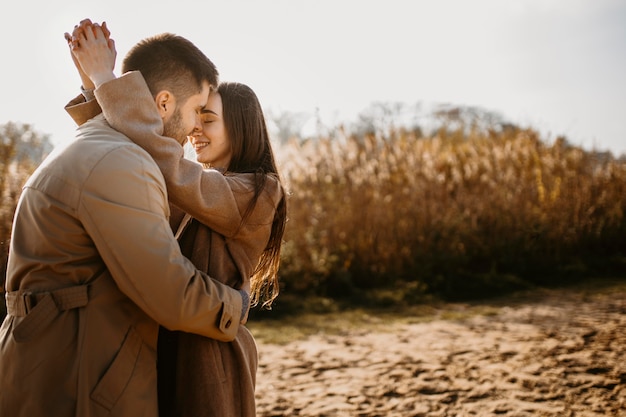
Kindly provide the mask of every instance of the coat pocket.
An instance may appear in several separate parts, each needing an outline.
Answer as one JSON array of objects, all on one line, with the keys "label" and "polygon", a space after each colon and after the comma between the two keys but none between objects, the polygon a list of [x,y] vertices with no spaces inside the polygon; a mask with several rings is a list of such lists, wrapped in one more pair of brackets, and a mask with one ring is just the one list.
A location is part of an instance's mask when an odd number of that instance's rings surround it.
[{"label": "coat pocket", "polygon": [[123,343],[115,358],[92,392],[91,399],[98,404],[110,411],[116,404],[119,399],[122,395],[135,371],[135,368],[143,343],[142,339],[132,326],[127,333]]}]

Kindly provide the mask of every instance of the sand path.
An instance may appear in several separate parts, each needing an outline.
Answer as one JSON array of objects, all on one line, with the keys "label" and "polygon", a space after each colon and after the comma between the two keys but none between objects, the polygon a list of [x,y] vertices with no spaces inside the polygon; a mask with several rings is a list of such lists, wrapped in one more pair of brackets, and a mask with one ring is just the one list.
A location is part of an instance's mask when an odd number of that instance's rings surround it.
[{"label": "sand path", "polygon": [[[531,301],[500,302],[486,315],[409,324],[392,323],[385,330],[358,329],[339,335],[317,335],[282,345],[259,342],[260,361],[257,388],[258,416],[460,416],[626,416],[626,291],[622,289],[591,294],[572,290],[547,291]],[[461,303],[451,308],[464,308]]]}]

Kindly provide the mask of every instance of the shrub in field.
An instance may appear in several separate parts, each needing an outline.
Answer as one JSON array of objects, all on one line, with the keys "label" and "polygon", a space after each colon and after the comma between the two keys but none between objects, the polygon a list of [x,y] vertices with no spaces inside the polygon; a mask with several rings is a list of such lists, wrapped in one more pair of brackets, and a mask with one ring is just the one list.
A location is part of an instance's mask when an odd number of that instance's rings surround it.
[{"label": "shrub in field", "polygon": [[468,133],[460,129],[449,131],[444,127],[431,137],[422,137],[410,132],[391,132],[384,138],[374,135],[336,140],[321,139],[290,143],[280,149],[282,171],[290,190],[289,213],[281,275],[286,289],[330,295],[346,295],[358,290],[396,286],[410,298],[425,292],[437,292],[449,296],[461,295],[474,296],[530,283],[545,284],[587,272],[591,262],[599,256],[622,255],[626,202],[626,164],[606,155],[586,152],[559,139],[552,145],[545,145],[534,130],[516,128]]},{"label": "shrub in field", "polygon": [[[30,125],[9,122],[0,126],[0,284],[0,288],[4,287],[4,281],[6,273],[6,268],[12,221],[15,210],[23,185],[28,177],[51,148],[48,137],[35,132]],[[0,301],[0,317],[4,317],[5,307],[3,297]]]}]

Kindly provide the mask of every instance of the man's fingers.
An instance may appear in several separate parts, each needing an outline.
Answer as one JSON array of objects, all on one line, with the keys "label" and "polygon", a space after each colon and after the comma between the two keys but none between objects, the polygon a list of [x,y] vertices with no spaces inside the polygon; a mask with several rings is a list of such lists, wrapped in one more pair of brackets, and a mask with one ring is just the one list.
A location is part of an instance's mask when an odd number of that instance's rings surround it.
[{"label": "man's fingers", "polygon": [[82,35],[86,40],[92,41],[95,39],[104,38],[103,33],[101,28],[98,23],[92,23],[90,19],[85,19],[80,22],[79,31],[80,29],[79,40]]},{"label": "man's fingers", "polygon": [[82,19],[78,25],[75,25],[71,35],[67,32],[63,35],[73,51],[77,51],[79,47],[84,46],[90,43],[100,43],[104,42],[115,54],[115,46],[114,42],[109,42],[110,32],[105,21],[101,25],[97,23],[92,23],[91,19]]},{"label": "man's fingers", "polygon": [[72,32],[72,36],[75,38],[78,38],[81,33],[83,32],[83,28],[80,26],[76,25],[73,30]]},{"label": "man's fingers", "polygon": [[88,39],[99,38],[100,32],[106,38],[110,37],[110,32],[104,21],[102,25],[97,24],[99,23],[94,23],[89,19],[82,19],[78,25],[75,25],[72,34],[73,37],[80,41],[82,39]]},{"label": "man's fingers", "polygon": [[90,19],[84,19],[80,21],[79,27],[86,31],[86,29],[92,27],[93,25],[93,24]]},{"label": "man's fingers", "polygon": [[109,38],[108,41],[108,46],[111,51],[116,54],[115,43],[115,41],[113,39]]},{"label": "man's fingers", "polygon": [[82,26],[80,26],[76,25],[72,33],[72,38],[73,42],[77,45],[79,45],[81,41],[86,39],[85,32],[85,28]]},{"label": "man's fingers", "polygon": [[91,42],[102,41],[106,42],[107,38],[104,33],[104,31],[98,22],[92,25],[84,28],[84,35],[87,40]]},{"label": "man's fingers", "polygon": [[87,40],[93,40],[95,36],[95,30],[94,25],[89,22],[89,24],[81,24],[82,31],[81,34]]},{"label": "man's fingers", "polygon": [[77,38],[76,38],[69,34],[70,33],[65,32],[64,35],[64,37],[68,45],[72,51],[76,49],[79,46]]},{"label": "man's fingers", "polygon": [[103,22],[101,28],[102,26],[102,31],[106,39],[107,37],[107,40],[110,36],[110,31],[107,26],[106,22]]}]

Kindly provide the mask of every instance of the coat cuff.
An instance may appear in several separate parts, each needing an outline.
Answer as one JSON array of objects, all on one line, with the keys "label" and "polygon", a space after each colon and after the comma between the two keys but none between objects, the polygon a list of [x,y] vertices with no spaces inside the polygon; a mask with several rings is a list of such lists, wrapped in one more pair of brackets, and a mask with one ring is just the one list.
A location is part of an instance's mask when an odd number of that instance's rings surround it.
[{"label": "coat cuff", "polygon": [[[247,319],[249,307],[244,305],[245,301],[242,295],[239,294],[231,299],[231,302],[224,302],[221,316],[218,324],[219,330],[231,340],[237,335],[239,324],[244,324]],[[236,290],[238,294],[241,292]]]},{"label": "coat cuff", "polygon": [[75,122],[79,126],[102,112],[97,100],[86,101],[83,95],[81,94],[70,101],[65,107],[65,109]]}]

